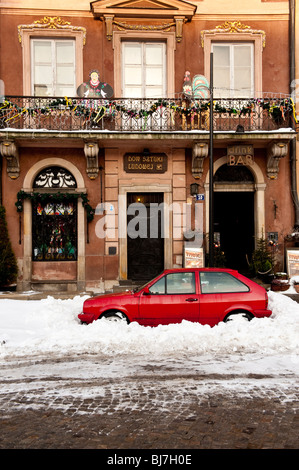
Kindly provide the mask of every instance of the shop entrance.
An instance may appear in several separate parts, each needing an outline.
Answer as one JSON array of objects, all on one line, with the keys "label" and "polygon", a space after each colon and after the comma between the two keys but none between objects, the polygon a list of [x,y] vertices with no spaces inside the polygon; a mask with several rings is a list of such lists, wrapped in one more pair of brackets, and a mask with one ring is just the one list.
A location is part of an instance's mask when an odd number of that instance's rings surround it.
[{"label": "shop entrance", "polygon": [[127,193],[127,255],[128,279],[146,281],[151,279],[162,272],[164,268],[164,244],[163,229],[164,225],[163,220],[163,193]]},{"label": "shop entrance", "polygon": [[215,192],[214,197],[214,230],[215,238],[219,238],[221,249],[225,255],[225,266],[231,268],[239,270],[241,273],[248,274],[248,265],[246,255],[250,258],[254,247],[254,192],[237,192]]}]

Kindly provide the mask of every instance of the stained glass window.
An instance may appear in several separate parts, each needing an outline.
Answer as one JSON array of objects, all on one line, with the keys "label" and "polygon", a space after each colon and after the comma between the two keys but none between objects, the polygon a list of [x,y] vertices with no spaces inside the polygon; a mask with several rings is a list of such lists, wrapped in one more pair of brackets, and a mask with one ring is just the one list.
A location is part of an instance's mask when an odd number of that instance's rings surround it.
[{"label": "stained glass window", "polygon": [[54,261],[56,260],[67,261],[77,260],[77,219],[76,202],[58,203],[53,203],[46,201],[41,202],[33,202],[33,228],[32,232],[33,250],[33,261]]}]

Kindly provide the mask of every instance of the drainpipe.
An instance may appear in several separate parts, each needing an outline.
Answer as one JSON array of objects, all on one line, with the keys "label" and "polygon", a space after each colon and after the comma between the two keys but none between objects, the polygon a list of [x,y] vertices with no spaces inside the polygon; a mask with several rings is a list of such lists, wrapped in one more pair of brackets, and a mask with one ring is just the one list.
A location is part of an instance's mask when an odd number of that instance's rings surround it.
[{"label": "drainpipe", "polygon": [[[290,154],[291,176],[291,193],[295,209],[295,227],[299,227],[299,202],[297,190],[297,179],[296,156],[296,138],[290,141]],[[296,77],[295,64],[295,0],[289,0],[290,25],[289,28],[290,52],[290,86],[291,84],[295,85],[295,91],[296,87],[295,81]],[[296,105],[296,96],[294,93],[294,100]],[[295,124],[291,125],[294,129]]]},{"label": "drainpipe", "polygon": [[3,168],[2,159],[3,158],[0,152],[0,207],[2,204],[2,166]]}]

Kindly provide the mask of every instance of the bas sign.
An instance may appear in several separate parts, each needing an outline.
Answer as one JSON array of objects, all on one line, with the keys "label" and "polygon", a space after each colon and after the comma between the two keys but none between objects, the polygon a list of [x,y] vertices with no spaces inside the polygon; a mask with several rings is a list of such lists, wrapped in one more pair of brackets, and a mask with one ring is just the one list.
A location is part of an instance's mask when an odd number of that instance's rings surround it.
[{"label": "bas sign", "polygon": [[229,166],[252,165],[254,162],[254,153],[253,146],[251,145],[236,145],[232,146],[227,147],[227,163]]},{"label": "bas sign", "polygon": [[128,153],[124,155],[124,170],[128,173],[163,173],[167,171],[167,155],[163,153],[152,153],[154,154],[146,153]]}]

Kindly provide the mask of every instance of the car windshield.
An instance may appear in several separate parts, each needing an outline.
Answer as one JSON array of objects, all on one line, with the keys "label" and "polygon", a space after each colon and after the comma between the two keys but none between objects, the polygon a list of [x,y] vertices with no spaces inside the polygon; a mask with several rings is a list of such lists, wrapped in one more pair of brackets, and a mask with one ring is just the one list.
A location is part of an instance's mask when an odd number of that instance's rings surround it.
[{"label": "car windshield", "polygon": [[134,293],[136,293],[140,291],[145,287],[146,287],[146,286],[149,282],[149,281],[144,284],[145,285],[135,287],[132,291]]},{"label": "car windshield", "polygon": [[[144,284],[142,286],[138,286],[133,289],[132,292],[135,293],[139,292],[147,286],[151,281],[155,279],[154,277],[153,279],[148,281]],[[156,277],[158,277],[157,275]]]}]

